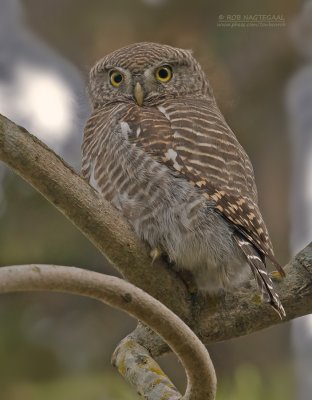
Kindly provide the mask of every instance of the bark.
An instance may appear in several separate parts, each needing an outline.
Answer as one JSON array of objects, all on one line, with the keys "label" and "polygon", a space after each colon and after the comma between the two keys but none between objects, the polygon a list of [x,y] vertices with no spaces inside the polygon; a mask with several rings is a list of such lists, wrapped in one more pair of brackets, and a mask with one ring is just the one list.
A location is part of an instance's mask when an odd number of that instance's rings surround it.
[{"label": "bark", "polygon": [[[159,299],[184,319],[186,319],[189,312],[188,295],[186,288],[182,281],[176,278],[176,274],[169,270],[164,262],[156,261],[151,265],[148,247],[138,240],[126,222],[121,216],[108,202],[104,201],[92,187],[57,155],[34,136],[30,134],[23,128],[18,126],[6,118],[0,115],[0,159],[35,188],[76,226],[102,253],[118,270],[129,281]],[[176,299],[166,293],[169,287],[179,297],[179,304],[177,304]]]},{"label": "bark", "polygon": [[[254,282],[250,282],[249,286],[231,294],[227,294],[221,297],[211,298],[198,295],[190,295],[180,275],[175,272],[162,260],[156,261],[152,267],[148,248],[138,240],[130,228],[117,211],[97,194],[89,185],[57,156],[37,139],[4,117],[0,116],[0,158],[42,194],[74,224],[78,227],[127,280],[146,291],[168,307],[188,324],[205,345],[214,342],[248,334],[281,322],[276,313],[267,305],[260,302]],[[275,283],[289,320],[312,312],[312,244],[310,244],[285,267],[287,278]],[[124,341],[132,340],[149,351],[152,356],[158,356],[168,350],[167,346],[154,335],[150,334],[146,328],[140,327]],[[115,354],[115,360],[121,354],[119,349]]]}]

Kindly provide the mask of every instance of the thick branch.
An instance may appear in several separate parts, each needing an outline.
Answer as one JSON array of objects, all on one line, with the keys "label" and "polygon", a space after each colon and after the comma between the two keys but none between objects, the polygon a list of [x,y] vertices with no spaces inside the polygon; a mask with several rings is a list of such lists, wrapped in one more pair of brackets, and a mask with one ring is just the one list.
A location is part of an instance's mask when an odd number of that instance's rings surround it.
[{"label": "thick branch", "polygon": [[[35,137],[0,114],[0,160],[2,160],[36,189],[72,222],[102,253],[121,273],[128,280],[159,299],[183,319],[187,320],[189,309],[187,301],[187,291],[181,280],[177,279],[175,274],[169,271],[165,264],[158,260],[151,267],[151,260],[147,248],[136,237],[126,222],[112,206],[98,195],[81,176],[77,175],[61,158]],[[168,287],[178,296],[179,301],[168,295]]]},{"label": "thick branch", "polygon": [[[186,371],[188,383],[184,400],[193,400],[197,399],[214,400],[216,392],[216,378],[213,365],[205,347],[189,327],[170,310],[161,303],[140,289],[121,279],[73,267],[38,265],[19,265],[21,266],[0,267],[0,293],[23,291],[47,290],[82,295],[99,300],[124,311],[147,324],[160,335],[180,359]],[[160,373],[154,383],[154,390],[149,397],[144,397],[152,400],[162,398],[157,391],[157,387],[163,392],[165,385],[170,383],[171,399],[179,399],[178,395],[170,381],[164,377],[164,373]],[[124,360],[123,356],[116,354],[115,361],[119,357]],[[147,387],[146,382],[143,382],[142,391]],[[158,379],[161,374],[162,380]]]},{"label": "thick branch", "polygon": [[[97,195],[95,191],[57,156],[37,139],[4,117],[0,117],[0,158],[40,192],[76,225],[107,257],[129,281],[142,288],[165,304],[191,326],[194,331],[205,344],[244,335],[281,322],[278,317],[266,304],[261,304],[253,298],[257,290],[252,282],[249,290],[237,292],[233,295],[227,294],[225,298],[199,298],[194,309],[190,304],[188,292],[178,276],[168,269],[164,263],[158,262],[152,266],[145,246],[140,243],[126,223],[115,209]],[[311,283],[312,253],[312,244],[303,251],[286,267],[287,277],[277,287],[289,320],[312,312],[312,287]]]},{"label": "thick branch", "polygon": [[[220,299],[215,302],[201,302],[199,308],[198,323],[196,331],[205,344],[248,334],[268,327],[279,323],[280,321],[276,313],[265,304],[261,304],[257,301],[253,300],[254,294],[258,292],[254,282],[252,282],[247,290],[238,292],[234,294],[229,294],[222,300]],[[298,317],[312,313],[312,241],[308,246],[295,256],[285,267],[286,277],[279,282],[274,282],[287,314],[287,320],[291,320]]]}]

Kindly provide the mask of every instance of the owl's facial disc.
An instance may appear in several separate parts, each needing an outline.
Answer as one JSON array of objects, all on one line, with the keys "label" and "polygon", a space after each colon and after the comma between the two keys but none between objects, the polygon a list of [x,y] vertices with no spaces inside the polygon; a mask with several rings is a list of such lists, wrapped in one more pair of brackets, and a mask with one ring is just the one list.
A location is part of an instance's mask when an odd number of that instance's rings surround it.
[{"label": "owl's facial disc", "polygon": [[208,81],[201,67],[189,51],[155,43],[148,43],[144,42],[130,45],[112,52],[97,62],[90,72],[89,91],[93,106],[97,108],[110,103],[122,102],[151,107],[157,105],[166,98],[174,98],[188,96],[201,96],[213,99],[213,94]]}]

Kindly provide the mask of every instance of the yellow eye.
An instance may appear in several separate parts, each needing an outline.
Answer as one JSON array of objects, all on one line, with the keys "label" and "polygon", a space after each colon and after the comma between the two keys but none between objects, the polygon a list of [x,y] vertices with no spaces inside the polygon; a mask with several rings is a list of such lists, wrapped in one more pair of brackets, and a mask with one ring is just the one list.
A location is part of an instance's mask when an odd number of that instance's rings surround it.
[{"label": "yellow eye", "polygon": [[113,87],[119,87],[123,80],[124,79],[122,74],[117,70],[114,70],[110,72],[110,81]]},{"label": "yellow eye", "polygon": [[156,76],[157,80],[163,83],[166,83],[170,81],[172,77],[172,71],[171,67],[167,66],[160,66],[156,71]]}]

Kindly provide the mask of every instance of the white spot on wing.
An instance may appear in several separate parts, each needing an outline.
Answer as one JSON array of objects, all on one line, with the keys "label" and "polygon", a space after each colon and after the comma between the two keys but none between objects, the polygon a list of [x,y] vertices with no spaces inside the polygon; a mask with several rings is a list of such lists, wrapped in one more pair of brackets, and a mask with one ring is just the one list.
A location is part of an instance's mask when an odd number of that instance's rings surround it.
[{"label": "white spot on wing", "polygon": [[172,149],[169,149],[165,154],[166,157],[169,161],[169,159],[173,162],[173,166],[177,171],[181,171],[182,167],[183,166],[180,166],[176,160],[177,156],[178,155],[176,151]]},{"label": "white spot on wing", "polygon": [[128,138],[128,134],[132,132],[131,131],[129,124],[123,121],[121,122],[120,123],[121,131],[122,135],[126,138]]},{"label": "white spot on wing", "polygon": [[170,115],[168,114],[166,109],[162,106],[158,106],[158,110],[163,114],[164,114],[167,119],[170,120]]},{"label": "white spot on wing", "polygon": [[167,153],[169,157],[172,161],[175,161],[177,156],[177,152],[175,150],[171,149],[169,149]]},{"label": "white spot on wing", "polygon": [[140,137],[139,136],[141,133],[141,129],[139,126],[136,131],[136,137]]}]

